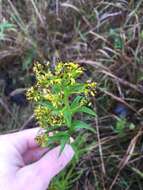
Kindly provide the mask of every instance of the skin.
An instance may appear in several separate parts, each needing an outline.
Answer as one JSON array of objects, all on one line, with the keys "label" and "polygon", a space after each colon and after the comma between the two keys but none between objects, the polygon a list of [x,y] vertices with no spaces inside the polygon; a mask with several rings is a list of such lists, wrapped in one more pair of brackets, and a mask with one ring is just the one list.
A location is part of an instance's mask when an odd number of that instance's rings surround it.
[{"label": "skin", "polygon": [[35,128],[36,129],[25,130],[21,132],[5,135],[0,135],[0,190],[23,190],[27,189],[34,190],[46,190],[49,184],[53,177],[57,175],[60,171],[64,169],[66,165],[70,162],[74,154],[73,150],[70,145],[66,145],[64,150],[60,157],[59,154],[60,148],[59,146],[49,151],[44,148],[39,148],[34,139],[39,129]]}]

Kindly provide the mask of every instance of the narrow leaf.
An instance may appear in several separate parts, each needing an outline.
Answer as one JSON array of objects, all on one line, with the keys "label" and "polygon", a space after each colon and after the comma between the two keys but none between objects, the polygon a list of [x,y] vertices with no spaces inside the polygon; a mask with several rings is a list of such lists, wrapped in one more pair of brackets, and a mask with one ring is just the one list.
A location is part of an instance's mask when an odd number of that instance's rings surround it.
[{"label": "narrow leaf", "polygon": [[71,104],[71,109],[73,109],[77,107],[78,106],[79,106],[80,101],[82,98],[82,96],[76,96],[76,97]]},{"label": "narrow leaf", "polygon": [[83,92],[85,88],[83,84],[77,83],[79,84],[75,84],[72,86],[70,86],[66,89],[68,90],[68,94],[81,93]]},{"label": "narrow leaf", "polygon": [[64,113],[64,117],[67,125],[69,128],[71,125],[72,116],[69,110],[65,109],[63,113]]},{"label": "narrow leaf", "polygon": [[60,144],[60,149],[59,156],[60,156],[64,149],[66,144],[69,140],[69,135],[67,134],[61,139]]},{"label": "narrow leaf", "polygon": [[88,124],[82,121],[78,120],[77,120],[73,122],[73,126],[75,130],[80,129],[85,129],[89,130],[94,133],[96,132],[95,129],[94,129]]},{"label": "narrow leaf", "polygon": [[80,109],[77,111],[82,112],[95,116],[96,116],[96,113],[91,109],[85,106],[81,106],[83,107],[79,108]]},{"label": "narrow leaf", "polygon": [[53,109],[54,108],[52,104],[48,101],[44,100],[46,101],[39,101],[38,103],[42,106],[46,107],[50,109]]}]

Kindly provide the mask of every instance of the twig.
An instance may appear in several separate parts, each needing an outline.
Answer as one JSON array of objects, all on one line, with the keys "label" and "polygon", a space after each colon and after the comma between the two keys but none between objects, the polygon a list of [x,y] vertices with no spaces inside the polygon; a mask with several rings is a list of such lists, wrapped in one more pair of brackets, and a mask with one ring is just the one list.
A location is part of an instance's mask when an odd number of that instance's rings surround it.
[{"label": "twig", "polygon": [[34,8],[37,15],[37,16],[44,27],[44,22],[42,16],[41,16],[35,3],[34,0],[31,0],[31,2]]},{"label": "twig", "polygon": [[19,88],[14,90],[9,94],[10,98],[12,96],[14,96],[18,94],[24,93],[27,89],[25,88]]},{"label": "twig", "polygon": [[141,89],[135,85],[118,77],[111,73],[105,70],[100,71],[104,74],[106,74],[106,75],[111,77],[112,78],[116,80],[120,83],[131,88],[140,93],[143,94],[143,89]]},{"label": "twig", "polygon": [[98,89],[103,92],[107,95],[112,97],[113,99],[117,100],[117,101],[122,103],[130,109],[135,112],[138,113],[136,109],[134,108],[121,98],[105,90],[101,88]]},{"label": "twig", "polygon": [[105,190],[104,177],[106,174],[105,166],[103,158],[103,154],[101,142],[99,128],[98,123],[98,119],[96,116],[96,128],[97,134],[98,144],[100,156],[101,162],[101,166],[103,175],[102,178],[103,182],[103,186],[104,190]]},{"label": "twig", "polygon": [[14,115],[11,111],[8,106],[1,97],[0,99],[0,104],[5,110],[13,119],[16,123],[17,124],[19,125],[19,123],[16,119]]},{"label": "twig", "polygon": [[21,130],[26,129],[26,128],[30,122],[32,122],[34,118],[34,114],[32,114],[22,126],[20,129]]},{"label": "twig", "polygon": [[121,161],[120,162],[118,166],[119,169],[109,189],[110,190],[112,190],[119,176],[122,169],[126,166],[130,159],[133,154],[138,138],[143,134],[142,127],[138,132],[136,136],[132,139],[129,145],[125,155]]}]

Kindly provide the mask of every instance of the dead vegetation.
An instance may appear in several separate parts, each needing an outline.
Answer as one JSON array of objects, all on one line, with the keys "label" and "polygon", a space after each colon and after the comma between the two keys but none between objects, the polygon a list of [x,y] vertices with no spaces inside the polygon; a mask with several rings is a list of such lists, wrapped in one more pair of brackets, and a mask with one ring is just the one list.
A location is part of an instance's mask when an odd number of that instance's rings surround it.
[{"label": "dead vegetation", "polygon": [[[61,0],[43,0],[39,1],[35,0],[23,0],[19,1],[13,0],[0,0],[0,6],[0,88],[0,129],[1,133],[32,127],[34,127],[35,123],[33,117],[32,106],[26,102],[24,94],[25,89],[33,83],[34,79],[31,68],[35,59],[45,63],[49,61],[53,67],[58,60],[67,61],[74,61],[85,66],[87,70],[85,76],[90,77],[98,83],[97,94],[93,101],[98,117],[91,122],[97,132],[97,136],[90,134],[86,141],[87,154],[82,157],[74,170],[74,174],[80,173],[79,177],[71,177],[72,185],[66,189],[83,190],[143,190],[143,167],[142,163],[143,159],[142,153],[143,149],[142,145],[143,127],[143,11],[143,0],[100,0],[73,0],[69,1]],[[61,177],[58,182],[62,183]]]}]

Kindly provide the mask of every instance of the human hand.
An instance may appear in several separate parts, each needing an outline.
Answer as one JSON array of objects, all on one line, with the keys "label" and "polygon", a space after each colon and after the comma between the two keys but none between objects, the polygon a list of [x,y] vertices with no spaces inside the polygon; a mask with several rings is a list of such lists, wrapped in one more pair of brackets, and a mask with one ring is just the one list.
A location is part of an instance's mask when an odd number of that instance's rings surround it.
[{"label": "human hand", "polygon": [[74,154],[73,150],[70,145],[66,145],[64,150],[60,157],[59,154],[60,148],[59,146],[49,151],[45,148],[39,148],[34,139],[39,129],[40,128],[34,128],[36,129],[31,129],[16,133],[4,135],[0,136],[0,190],[26,190],[24,189],[33,190],[46,190],[52,178],[60,172],[69,162],[72,158]]}]

